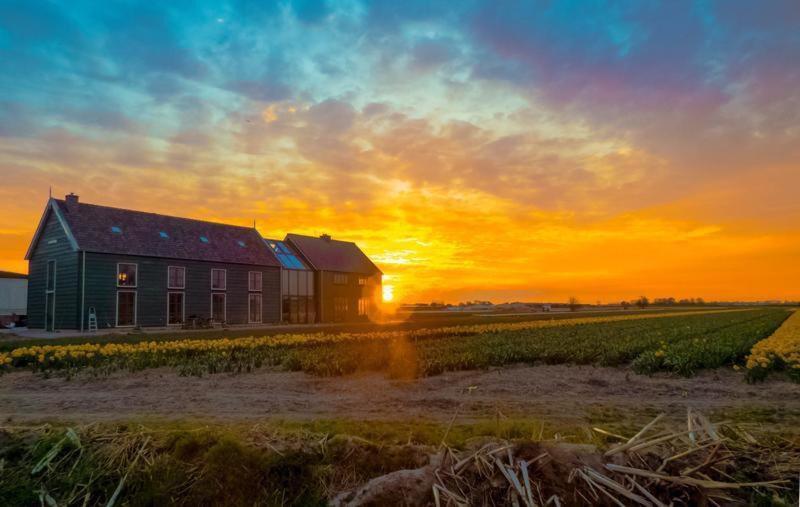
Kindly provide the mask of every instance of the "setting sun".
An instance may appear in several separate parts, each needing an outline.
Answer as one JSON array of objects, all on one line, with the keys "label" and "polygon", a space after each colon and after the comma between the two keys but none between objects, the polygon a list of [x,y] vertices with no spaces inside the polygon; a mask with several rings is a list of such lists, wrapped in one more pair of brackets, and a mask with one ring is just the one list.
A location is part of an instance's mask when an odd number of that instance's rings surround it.
[{"label": "setting sun", "polygon": [[394,285],[382,285],[382,302],[392,302],[394,298]]}]

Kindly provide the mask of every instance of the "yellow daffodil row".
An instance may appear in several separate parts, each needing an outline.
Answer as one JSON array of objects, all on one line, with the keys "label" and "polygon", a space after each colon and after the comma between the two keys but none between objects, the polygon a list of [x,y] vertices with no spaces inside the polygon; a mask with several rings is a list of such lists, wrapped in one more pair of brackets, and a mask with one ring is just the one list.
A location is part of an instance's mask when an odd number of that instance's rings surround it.
[{"label": "yellow daffodil row", "polygon": [[796,375],[800,374],[800,311],[795,311],[771,336],[757,343],[753,348],[747,359],[747,370],[764,372],[767,370],[780,367],[789,369],[790,374]]},{"label": "yellow daffodil row", "polygon": [[389,340],[397,338],[421,338],[443,336],[460,336],[530,329],[678,316],[728,312],[741,310],[708,310],[625,315],[528,321],[512,323],[496,323],[453,326],[405,331],[383,331],[363,333],[345,333],[325,334],[321,333],[283,334],[270,336],[214,339],[191,339],[160,341],[146,341],[134,343],[119,343],[64,345],[47,345],[23,347],[0,354],[0,370],[16,366],[34,365],[42,368],[67,363],[74,365],[96,363],[105,359],[141,356],[200,355],[206,353],[222,353],[245,350],[378,340]]}]

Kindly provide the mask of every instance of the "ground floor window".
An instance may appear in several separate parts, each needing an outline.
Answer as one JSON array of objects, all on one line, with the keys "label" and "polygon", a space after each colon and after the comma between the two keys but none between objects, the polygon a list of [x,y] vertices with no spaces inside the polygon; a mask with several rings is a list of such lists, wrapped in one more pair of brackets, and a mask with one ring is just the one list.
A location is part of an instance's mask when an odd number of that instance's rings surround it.
[{"label": "ground floor window", "polygon": [[346,297],[334,297],[334,321],[343,321],[347,319],[348,309],[348,301]]},{"label": "ground floor window", "polygon": [[181,324],[184,322],[184,305],[185,297],[183,292],[170,292],[168,295],[168,325]]},{"label": "ground floor window", "polygon": [[259,293],[250,293],[249,296],[249,323],[262,323],[262,295]]},{"label": "ground floor window", "polygon": [[358,314],[359,316],[363,316],[367,315],[369,306],[369,299],[367,298],[360,298],[358,301]]},{"label": "ground floor window", "polygon": [[305,296],[284,296],[283,301],[283,319],[290,323],[313,323],[316,321],[315,300],[313,297]]},{"label": "ground floor window", "polygon": [[127,326],[136,326],[136,305],[137,293],[134,291],[117,291],[117,319],[116,326],[120,327]]},{"label": "ground floor window", "polygon": [[214,322],[226,322],[226,293],[212,293],[211,306],[211,317]]}]

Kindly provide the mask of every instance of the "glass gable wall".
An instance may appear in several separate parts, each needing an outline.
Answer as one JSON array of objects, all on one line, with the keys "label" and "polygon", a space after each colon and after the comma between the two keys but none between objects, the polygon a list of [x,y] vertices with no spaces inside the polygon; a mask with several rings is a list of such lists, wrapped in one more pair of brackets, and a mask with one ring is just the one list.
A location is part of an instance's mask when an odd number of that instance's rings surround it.
[{"label": "glass gable wall", "polygon": [[283,267],[281,285],[282,290],[283,320],[290,323],[316,323],[316,307],[314,275],[287,244],[281,241],[271,240],[265,240],[275,254]]},{"label": "glass gable wall", "polygon": [[316,311],[314,281],[314,272],[305,270],[297,270],[283,269],[282,274],[283,316],[285,321],[292,323],[314,323],[316,320]]}]

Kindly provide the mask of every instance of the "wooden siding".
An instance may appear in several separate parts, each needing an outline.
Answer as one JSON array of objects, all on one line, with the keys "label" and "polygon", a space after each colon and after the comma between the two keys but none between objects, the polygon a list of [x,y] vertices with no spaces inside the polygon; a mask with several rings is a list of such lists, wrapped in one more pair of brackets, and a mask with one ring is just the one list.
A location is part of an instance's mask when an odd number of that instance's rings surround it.
[{"label": "wooden siding", "polygon": [[[381,274],[371,276],[355,273],[341,273],[347,275],[347,284],[334,284],[335,272],[323,271],[316,273],[316,295],[318,303],[317,313],[319,322],[335,322],[334,310],[335,298],[344,297],[347,301],[347,312],[343,321],[350,322],[367,320],[369,316],[358,316],[358,299],[363,298],[370,299],[372,312],[376,311],[380,302],[381,292]],[[367,285],[359,285],[358,281],[361,276],[367,278]]]},{"label": "wooden siding", "polygon": [[54,213],[48,211],[49,215],[39,240],[30,256],[27,303],[28,323],[29,328],[43,329],[45,324],[45,306],[47,275],[47,264],[49,260],[56,260],[55,329],[77,329],[79,321],[78,313],[79,281],[79,254],[73,250],[65,232]]},{"label": "wooden siding", "polygon": [[[98,328],[114,327],[116,322],[116,292],[128,289],[116,287],[117,264],[121,262],[137,264],[137,325],[142,327],[167,326],[167,292],[185,292],[185,317],[194,315],[205,318],[210,317],[211,305],[211,269],[227,269],[226,295],[227,319],[228,324],[248,324],[248,272],[253,271],[262,271],[262,323],[280,322],[280,268],[158,258],[93,253],[86,253],[86,276],[85,319],[88,319],[88,308],[94,306],[97,312]],[[185,266],[185,290],[167,289],[167,276],[168,266]]]}]

